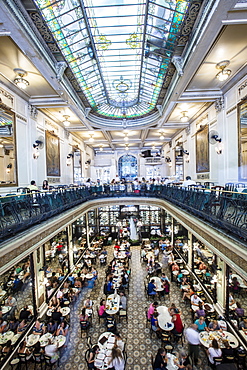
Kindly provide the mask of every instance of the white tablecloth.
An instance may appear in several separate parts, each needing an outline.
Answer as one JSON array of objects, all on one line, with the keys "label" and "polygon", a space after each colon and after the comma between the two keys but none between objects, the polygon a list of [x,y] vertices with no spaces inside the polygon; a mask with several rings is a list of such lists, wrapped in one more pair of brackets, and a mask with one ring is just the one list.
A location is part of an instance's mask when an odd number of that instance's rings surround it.
[{"label": "white tablecloth", "polygon": [[114,315],[115,314],[119,311],[120,297],[118,294],[112,294],[108,296],[106,302],[106,310],[105,312],[110,315]]},{"label": "white tablecloth", "polygon": [[167,331],[171,331],[174,327],[174,325],[171,320],[172,318],[169,312],[168,311],[168,307],[164,306],[159,306],[157,309],[158,314],[159,312],[158,320],[158,324],[161,329]]}]

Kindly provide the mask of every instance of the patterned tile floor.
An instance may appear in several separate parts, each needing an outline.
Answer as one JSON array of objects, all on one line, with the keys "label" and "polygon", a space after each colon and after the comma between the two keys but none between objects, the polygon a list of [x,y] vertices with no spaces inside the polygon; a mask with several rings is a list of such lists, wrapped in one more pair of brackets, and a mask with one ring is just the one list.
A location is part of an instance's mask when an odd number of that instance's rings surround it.
[{"label": "patterned tile floor", "polygon": [[[126,370],[152,370],[150,358],[151,354],[155,355],[160,345],[160,340],[154,338],[150,338],[149,328],[146,328],[146,323],[145,310],[151,302],[146,299],[144,289],[144,279],[146,275],[145,265],[140,263],[140,246],[132,247],[132,257],[130,262],[131,272],[130,287],[128,297],[128,323],[124,320],[117,325],[117,329],[122,337],[126,344],[127,360]],[[87,348],[86,341],[86,335],[83,333],[82,339],[79,324],[79,316],[83,301],[87,295],[94,301],[94,307],[95,313],[92,322],[92,326],[89,331],[93,343],[97,343],[98,336],[105,331],[103,321],[99,325],[96,309],[103,295],[103,286],[105,278],[105,268],[98,268],[99,274],[99,278],[96,285],[93,289],[84,289],[81,296],[72,308],[70,318],[71,316],[70,338],[68,347],[64,349],[61,354],[59,370],[66,370],[75,369],[82,370],[87,369],[84,357]],[[168,306],[173,302],[179,306],[182,311],[182,318],[185,325],[189,326],[191,322],[191,314],[188,307],[181,300],[181,294],[177,287],[176,283],[172,283],[170,297],[160,302]],[[197,367],[198,370],[208,370],[207,361],[204,350],[200,349],[200,356],[199,363]],[[109,250],[108,261],[111,260],[112,251]],[[176,351],[182,348],[181,344],[177,344]],[[187,344],[184,344],[185,349]]]}]

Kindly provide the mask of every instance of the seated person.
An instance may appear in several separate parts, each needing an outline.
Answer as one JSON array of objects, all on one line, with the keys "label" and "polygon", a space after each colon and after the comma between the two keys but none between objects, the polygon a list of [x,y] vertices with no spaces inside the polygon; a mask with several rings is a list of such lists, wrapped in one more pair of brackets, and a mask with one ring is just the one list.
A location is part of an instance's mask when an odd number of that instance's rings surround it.
[{"label": "seated person", "polygon": [[229,309],[233,309],[231,307],[234,303],[235,305],[235,301],[232,295],[233,294],[229,294]]},{"label": "seated person", "polygon": [[244,310],[241,306],[240,302],[236,302],[237,308],[236,306],[235,311],[238,317],[240,317],[244,316]]},{"label": "seated person", "polygon": [[52,320],[59,323],[61,322],[62,314],[60,311],[60,310],[59,306],[58,308],[54,308],[56,309],[52,312],[51,316]]},{"label": "seated person", "polygon": [[0,333],[3,334],[6,330],[7,332],[7,325],[8,327],[7,322],[6,320],[5,322],[3,318],[0,318]]},{"label": "seated person", "polygon": [[127,299],[124,293],[125,292],[121,292],[119,293],[120,297],[120,307],[124,310],[128,309],[127,308]]},{"label": "seated person", "polygon": [[57,323],[55,323],[52,319],[50,320],[49,321],[47,325],[47,333],[49,333],[53,335],[55,335],[56,329],[57,331],[57,325],[58,327]]},{"label": "seated person", "polygon": [[37,319],[33,328],[32,334],[37,335],[43,335],[45,331],[45,327],[44,323],[42,323],[38,320]]},{"label": "seated person", "polygon": [[56,344],[52,344],[51,340],[49,339],[48,345],[46,346],[45,347],[45,355],[50,357],[51,359],[51,363],[55,363],[59,358],[59,354],[57,345]]},{"label": "seated person", "polygon": [[177,362],[178,369],[183,369],[192,370],[192,366],[190,365],[190,361],[189,357],[183,349],[179,352],[178,357],[178,364]]},{"label": "seated person", "polygon": [[184,290],[183,296],[182,298],[183,300],[187,299],[191,300],[191,298],[194,294],[194,292],[193,287],[191,283],[187,284],[189,285],[189,288],[185,289]]},{"label": "seated person", "polygon": [[227,363],[228,361],[226,357],[231,356],[235,357],[236,353],[236,352],[231,346],[228,341],[229,340],[223,340],[224,348],[220,349],[222,350],[223,363]]},{"label": "seated person", "polygon": [[214,364],[214,357],[220,357],[222,356],[222,352],[216,339],[213,339],[211,344],[208,350],[207,351],[209,362],[212,364]]},{"label": "seated person", "polygon": [[155,281],[154,279],[150,279],[152,280],[148,283],[148,287],[147,291],[148,295],[156,295],[156,290],[155,292],[156,287],[155,285]]},{"label": "seated person", "polygon": [[200,297],[199,298],[197,294],[193,294],[191,297],[191,305],[196,306],[200,307],[199,306],[199,303],[202,303],[203,305],[203,302]]},{"label": "seated person", "polygon": [[8,340],[5,344],[2,350],[2,354],[6,355],[8,353],[12,350],[12,344],[11,340]]},{"label": "seated person", "polygon": [[155,358],[154,363],[154,370],[158,370],[163,369],[165,370],[167,367],[166,368],[167,363],[166,356],[166,352],[164,348],[159,348],[159,349]]},{"label": "seated person", "polygon": [[19,324],[17,328],[17,334],[22,334],[26,329],[28,325],[27,324],[27,320],[22,320]]},{"label": "seated person", "polygon": [[210,322],[208,326],[208,328],[211,332],[212,331],[220,330],[220,326],[217,320],[214,320]]},{"label": "seated person", "polygon": [[107,315],[105,311],[106,309],[106,300],[102,299],[100,303],[100,305],[98,313],[100,317],[106,317]]},{"label": "seated person", "polygon": [[67,336],[68,334],[69,326],[66,321],[63,321],[59,324],[61,325],[58,325],[56,332],[56,336],[60,335]]},{"label": "seated person", "polygon": [[151,324],[152,330],[157,332],[161,330],[160,329],[158,323],[158,319],[157,319],[159,315],[159,313],[158,312],[154,312],[151,318]]},{"label": "seated person", "polygon": [[206,315],[206,313],[201,302],[200,301],[198,308],[196,312],[196,316],[197,318],[201,317],[205,317]]},{"label": "seated person", "polygon": [[86,307],[82,308],[82,311],[79,317],[81,327],[83,328],[87,328],[90,324],[88,315],[86,313],[86,308],[84,308]]},{"label": "seated person", "polygon": [[205,331],[205,330],[208,331],[208,330],[207,326],[205,322],[205,318],[202,316],[198,318],[195,322],[195,323],[197,326],[197,330],[198,332]]},{"label": "seated person", "polygon": [[26,319],[24,320],[28,320],[28,319],[32,314],[31,310],[29,309],[27,305],[25,305],[23,309],[20,312],[19,319],[21,320]]},{"label": "seated person", "polygon": [[108,282],[107,285],[106,289],[107,293],[107,294],[111,294],[114,293],[113,284],[113,277],[110,277]]},{"label": "seated person", "polygon": [[241,322],[240,323],[239,328],[245,332],[246,334],[247,332],[247,319],[246,318]]},{"label": "seated person", "polygon": [[15,318],[12,318],[9,320],[8,331],[13,331],[15,334],[17,331],[17,329],[19,325],[19,321]]},{"label": "seated person", "polygon": [[174,329],[173,327],[172,332],[174,334],[181,334],[183,331],[184,327],[182,322],[181,317],[179,313],[177,313],[172,309],[171,311],[170,309],[170,314],[172,317],[172,319],[171,320],[174,325]]},{"label": "seated person", "polygon": [[90,369],[96,369],[95,365],[94,367],[94,362],[96,358],[98,353],[99,353],[99,347],[98,345],[94,345],[93,347],[89,349],[89,357],[87,361],[88,367]]},{"label": "seated person", "polygon": [[147,319],[150,320],[151,320],[151,318],[158,306],[158,302],[156,301],[152,303],[151,303],[147,312]]},{"label": "seated person", "polygon": [[24,340],[23,343],[22,341],[18,350],[18,353],[23,354],[25,354],[26,355],[26,359],[29,360],[32,356],[32,351],[28,348],[26,347],[26,343]]}]

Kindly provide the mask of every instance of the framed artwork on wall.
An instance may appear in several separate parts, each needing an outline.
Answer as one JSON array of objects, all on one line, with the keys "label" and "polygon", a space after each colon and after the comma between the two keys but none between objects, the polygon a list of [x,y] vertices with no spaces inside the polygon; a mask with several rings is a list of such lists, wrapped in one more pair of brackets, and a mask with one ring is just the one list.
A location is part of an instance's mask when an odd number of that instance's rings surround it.
[{"label": "framed artwork on wall", "polygon": [[58,136],[53,133],[49,131],[46,131],[46,156],[47,172],[47,176],[60,176],[60,144]]},{"label": "framed artwork on wall", "polygon": [[247,127],[246,123],[247,119],[247,99],[242,101],[238,105],[238,134],[239,132],[238,139],[238,155],[239,175],[239,181],[246,181],[247,179]]},{"label": "framed artwork on wall", "polygon": [[201,129],[199,130],[198,131],[196,135],[196,172],[199,173],[209,172],[209,151],[208,130],[208,124]]}]

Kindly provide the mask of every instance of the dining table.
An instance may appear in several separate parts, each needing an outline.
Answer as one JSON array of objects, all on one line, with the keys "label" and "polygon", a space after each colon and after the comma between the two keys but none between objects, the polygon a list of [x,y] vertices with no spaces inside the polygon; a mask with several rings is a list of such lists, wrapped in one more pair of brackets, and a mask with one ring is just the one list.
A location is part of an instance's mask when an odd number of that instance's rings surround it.
[{"label": "dining table", "polygon": [[47,333],[43,335],[39,338],[39,340],[41,347],[44,347],[48,345],[49,343],[49,341],[50,339],[52,344],[56,344],[58,348],[60,348],[65,344],[66,340],[66,336],[62,335],[55,336],[55,338],[51,333]]},{"label": "dining table", "polygon": [[[70,312],[70,308],[68,307],[62,307],[64,308],[60,308],[60,311],[63,317],[67,316]],[[49,308],[51,309],[48,309],[46,313],[47,315],[47,316],[51,317],[52,316],[52,312],[55,310],[53,308]]]},{"label": "dining table", "polygon": [[171,331],[174,327],[174,323],[172,323],[172,318],[168,310],[168,307],[164,306],[159,306],[158,308],[157,306],[157,311],[159,314],[157,318],[159,327],[163,330],[166,331]]},{"label": "dining table", "polygon": [[199,338],[200,342],[204,347],[209,348],[211,344],[213,339],[216,339],[219,344],[220,348],[225,348],[224,344],[224,340],[227,340],[232,348],[237,348],[239,344],[237,338],[231,333],[227,331],[214,331],[206,332],[208,331],[203,331],[199,334]]},{"label": "dining table", "polygon": [[114,334],[110,332],[105,332],[100,335],[100,336],[98,340],[99,350],[100,348],[99,352],[96,357],[94,364],[97,368],[101,370],[109,368],[109,364],[111,356],[112,348],[114,347],[116,340],[116,338]]},{"label": "dining table", "polygon": [[154,283],[156,287],[155,290],[156,292],[160,292],[164,290],[164,288],[163,288],[161,279],[158,277],[151,277],[150,279],[150,283],[152,279],[153,281],[154,279]]},{"label": "dining table", "polygon": [[179,368],[177,364],[178,364],[178,357],[175,355],[171,353],[168,353],[166,354],[167,362],[166,366],[167,370],[177,370]]},{"label": "dining table", "polygon": [[6,332],[1,334],[0,337],[0,344],[5,344],[8,340],[12,340],[12,339],[14,336],[14,332],[10,331],[8,331]]},{"label": "dining table", "polygon": [[115,315],[119,310],[120,300],[120,296],[117,294],[116,293],[108,295],[106,302],[106,308],[105,312],[109,315]]}]

